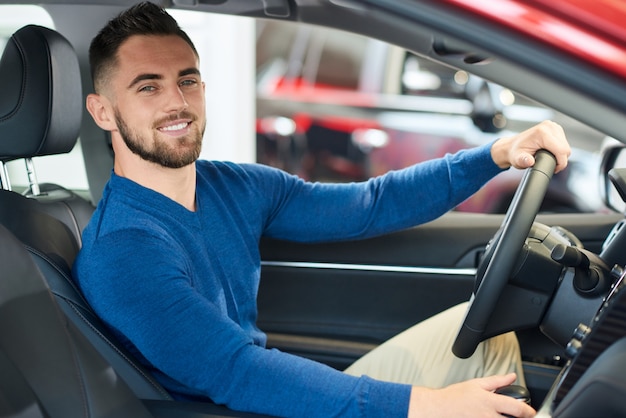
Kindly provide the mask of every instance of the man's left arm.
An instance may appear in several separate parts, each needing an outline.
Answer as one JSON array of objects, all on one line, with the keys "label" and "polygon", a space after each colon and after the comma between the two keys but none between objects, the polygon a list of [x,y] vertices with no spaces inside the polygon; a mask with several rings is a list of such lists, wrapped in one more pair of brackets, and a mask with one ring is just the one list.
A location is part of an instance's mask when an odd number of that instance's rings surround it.
[{"label": "man's left arm", "polygon": [[361,183],[335,184],[309,183],[281,172],[284,177],[268,188],[275,210],[268,219],[263,235],[297,241],[312,242],[360,239],[391,232],[421,224],[435,219],[452,209],[479,190],[485,183],[502,171],[512,166],[521,169],[534,165],[534,154],[540,149],[547,149],[557,157],[557,170],[564,169],[571,151],[561,127],[555,123],[546,121],[514,136],[501,138],[489,144],[460,151],[454,154],[423,162],[401,170],[393,171]]}]

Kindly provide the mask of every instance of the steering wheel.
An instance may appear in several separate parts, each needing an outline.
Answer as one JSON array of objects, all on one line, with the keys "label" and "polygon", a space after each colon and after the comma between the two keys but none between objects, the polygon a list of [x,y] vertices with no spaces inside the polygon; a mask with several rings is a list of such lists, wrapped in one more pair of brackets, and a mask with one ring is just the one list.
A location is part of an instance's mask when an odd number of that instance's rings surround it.
[{"label": "steering wheel", "polygon": [[556,162],[555,157],[549,152],[545,150],[540,150],[536,153],[534,167],[528,168],[518,187],[506,214],[500,229],[486,253],[476,274],[477,288],[472,296],[464,321],[458,333],[452,348],[453,353],[460,358],[467,358],[472,355],[481,341],[488,322],[516,264],[519,255],[546,193],[550,181],[554,173]]}]

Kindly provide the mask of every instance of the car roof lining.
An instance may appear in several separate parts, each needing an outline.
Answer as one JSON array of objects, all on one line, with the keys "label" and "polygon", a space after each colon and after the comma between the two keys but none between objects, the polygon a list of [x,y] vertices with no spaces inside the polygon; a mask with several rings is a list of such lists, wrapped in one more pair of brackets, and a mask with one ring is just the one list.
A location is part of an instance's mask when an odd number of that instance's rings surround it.
[{"label": "car roof lining", "polygon": [[[195,10],[260,18],[277,18],[331,27],[377,38],[409,50],[421,56],[467,71],[508,88],[555,109],[626,143],[626,84],[583,64],[574,62],[573,58],[561,56],[529,39],[522,39],[516,34],[499,31],[496,37],[493,27],[483,21],[452,15],[446,7],[436,2],[422,2],[403,0],[170,0],[157,2],[166,7],[185,10]],[[55,18],[64,7],[75,7],[84,1],[62,0],[41,1]],[[87,7],[91,10],[97,3],[118,11],[136,2],[131,0],[95,0]],[[524,47],[526,58],[522,61],[511,52]],[[555,67],[569,64],[572,71],[565,72]],[[477,57],[493,57],[483,62],[475,63]],[[442,46],[446,48],[446,54],[442,55]],[[463,41],[459,40],[458,35],[463,35]],[[103,18],[100,27],[107,21]]]}]

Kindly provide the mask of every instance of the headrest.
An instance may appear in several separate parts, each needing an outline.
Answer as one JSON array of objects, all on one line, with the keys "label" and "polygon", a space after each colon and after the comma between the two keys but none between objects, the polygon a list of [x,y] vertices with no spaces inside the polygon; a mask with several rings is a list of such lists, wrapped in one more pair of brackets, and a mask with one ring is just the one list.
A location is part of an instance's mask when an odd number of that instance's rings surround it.
[{"label": "headrest", "polygon": [[6,162],[15,159],[70,152],[78,138],[83,106],[81,79],[77,55],[69,41],[57,32],[40,26],[28,25],[15,32],[9,40],[0,59],[0,161]]}]

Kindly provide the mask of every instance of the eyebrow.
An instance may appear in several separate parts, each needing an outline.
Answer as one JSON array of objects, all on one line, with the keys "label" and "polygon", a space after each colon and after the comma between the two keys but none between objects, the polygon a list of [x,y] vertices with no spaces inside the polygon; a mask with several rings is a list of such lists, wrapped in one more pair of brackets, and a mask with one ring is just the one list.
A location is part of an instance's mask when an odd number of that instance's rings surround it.
[{"label": "eyebrow", "polygon": [[[141,74],[137,76],[129,83],[128,88],[131,88],[138,83],[145,80],[159,80],[164,79],[162,75],[150,73],[144,73],[146,74]],[[192,67],[179,71],[179,77],[181,77],[194,74],[199,75],[200,71],[195,67]]]}]

